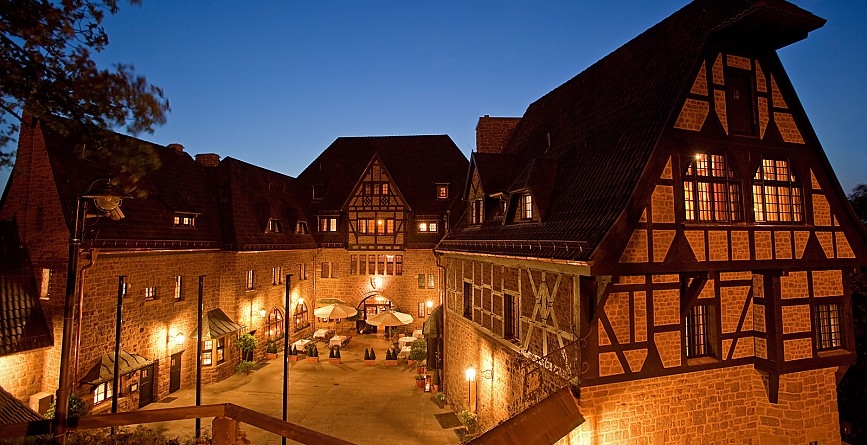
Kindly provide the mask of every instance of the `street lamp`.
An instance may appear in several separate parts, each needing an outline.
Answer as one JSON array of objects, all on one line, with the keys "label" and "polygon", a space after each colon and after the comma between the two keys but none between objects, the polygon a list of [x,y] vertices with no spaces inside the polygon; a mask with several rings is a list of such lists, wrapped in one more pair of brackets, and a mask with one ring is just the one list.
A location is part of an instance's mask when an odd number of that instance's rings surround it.
[{"label": "street lamp", "polygon": [[[94,216],[107,216],[113,220],[119,220],[125,216],[119,209],[123,198],[132,198],[111,182],[111,178],[100,178],[91,182],[84,194],[76,199],[74,226],[69,240],[68,251],[68,262],[62,338],[59,377],[59,384],[56,395],[55,406],[55,418],[52,426],[54,441],[61,444],[65,444],[65,435],[68,412],[68,402],[70,390],[69,368],[73,343],[77,345],[77,339],[73,339],[73,328],[75,308],[75,295],[79,276],[78,263],[84,230],[84,223],[88,215],[88,203],[92,202],[95,208],[101,213]],[[117,392],[117,387],[112,389]]]}]

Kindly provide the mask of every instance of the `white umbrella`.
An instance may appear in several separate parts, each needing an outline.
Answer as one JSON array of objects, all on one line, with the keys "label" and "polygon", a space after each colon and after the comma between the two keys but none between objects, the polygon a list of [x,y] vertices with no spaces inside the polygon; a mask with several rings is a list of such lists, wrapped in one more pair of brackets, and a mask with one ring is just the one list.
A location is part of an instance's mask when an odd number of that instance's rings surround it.
[{"label": "white umbrella", "polygon": [[413,319],[411,315],[395,311],[388,311],[371,316],[367,318],[366,323],[375,326],[400,326],[412,323]]},{"label": "white umbrella", "polygon": [[353,316],[357,314],[357,309],[341,303],[334,303],[314,310],[314,315],[319,318],[326,319],[339,319]]}]

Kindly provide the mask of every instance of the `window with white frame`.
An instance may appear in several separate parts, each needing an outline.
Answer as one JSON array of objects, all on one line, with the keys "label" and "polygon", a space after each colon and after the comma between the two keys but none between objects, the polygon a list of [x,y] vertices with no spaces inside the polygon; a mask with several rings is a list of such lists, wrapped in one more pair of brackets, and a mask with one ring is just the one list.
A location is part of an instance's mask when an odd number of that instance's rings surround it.
[{"label": "window with white frame", "polygon": [[333,217],[319,216],[319,232],[337,232],[337,217]]},{"label": "window with white frame", "polygon": [[428,274],[427,277],[427,287],[431,289],[433,289],[435,286],[435,275],[433,274]]},{"label": "window with white frame", "polygon": [[271,233],[280,233],[283,231],[282,228],[282,223],[281,221],[277,219],[272,218],[268,220],[268,224],[267,231]]},{"label": "window with white frame", "polygon": [[521,196],[521,204],[520,209],[521,215],[521,219],[526,220],[533,219],[533,202],[532,195],[528,192],[524,192]]},{"label": "window with white frame", "polygon": [[437,199],[448,199],[448,184],[436,184],[436,195]]},{"label": "window with white frame", "polygon": [[298,221],[296,224],[295,233],[298,234],[307,234],[309,233],[307,225],[308,224],[304,221]]},{"label": "window with white frame", "polygon": [[192,213],[175,212],[173,220],[173,225],[183,227],[195,227],[195,224],[197,215]]},{"label": "window with white frame", "polygon": [[757,170],[753,183],[754,216],[756,222],[769,222],[800,223],[804,221],[803,212],[802,189],[801,184],[797,182],[787,160],[771,159],[762,159],[762,166]]},{"label": "window with white frame", "polygon": [[476,225],[483,223],[483,214],[484,210],[483,201],[482,199],[476,199],[471,202],[471,224]]},{"label": "window with white frame", "polygon": [[94,395],[93,404],[97,405],[107,400],[111,399],[113,395],[111,382],[105,382],[96,386],[94,391]]},{"label": "window with white frame", "polygon": [[157,289],[154,285],[149,287],[145,287],[144,290],[144,297],[145,301],[149,301],[154,300],[157,298]]},{"label": "window with white frame", "polygon": [[225,361],[225,337],[221,337],[216,340],[216,361],[218,364]]},{"label": "window with white frame", "polygon": [[209,366],[213,364],[213,340],[204,340],[202,348],[202,365]]},{"label": "window with white frame", "polygon": [[272,284],[274,285],[283,284],[283,270],[282,266],[275,266],[277,267],[272,267]]},{"label": "window with white frame", "polygon": [[434,221],[423,221],[418,223],[418,232],[423,233],[434,233],[438,231],[438,223]]}]

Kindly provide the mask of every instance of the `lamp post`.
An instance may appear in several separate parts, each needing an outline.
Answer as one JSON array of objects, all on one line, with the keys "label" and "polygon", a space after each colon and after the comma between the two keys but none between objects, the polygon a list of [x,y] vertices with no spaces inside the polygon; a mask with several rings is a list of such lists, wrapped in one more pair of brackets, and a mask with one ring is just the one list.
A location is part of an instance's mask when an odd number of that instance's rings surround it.
[{"label": "lamp post", "polygon": [[[283,364],[283,376],[282,399],[282,421],[288,422],[288,380],[289,358],[289,335],[290,323],[289,318],[291,298],[291,284],[292,274],[287,274],[285,278],[284,313],[283,321],[284,323],[283,329],[284,333],[283,346],[284,355]],[[286,445],[286,437],[281,438],[281,445]]]},{"label": "lamp post", "polygon": [[[123,306],[123,299],[125,292],[125,276],[121,275],[118,279],[115,332],[115,341],[113,375],[112,400],[111,413],[117,413],[118,409],[118,399],[120,391],[120,378],[119,374],[120,370],[121,334]],[[116,432],[113,426],[111,429],[112,436]]]},{"label": "lamp post", "polygon": [[70,391],[70,382],[69,367],[71,359],[72,345],[77,343],[77,339],[73,339],[74,331],[75,293],[79,276],[78,263],[84,230],[84,223],[87,217],[87,204],[92,201],[96,209],[113,220],[118,220],[124,217],[120,209],[122,199],[131,197],[112,183],[110,178],[101,178],[93,181],[82,196],[76,199],[74,224],[71,233],[68,246],[68,262],[62,338],[58,389],[56,393],[55,406],[55,417],[52,427],[53,438],[56,443],[65,444],[65,436],[68,413],[68,402]]}]

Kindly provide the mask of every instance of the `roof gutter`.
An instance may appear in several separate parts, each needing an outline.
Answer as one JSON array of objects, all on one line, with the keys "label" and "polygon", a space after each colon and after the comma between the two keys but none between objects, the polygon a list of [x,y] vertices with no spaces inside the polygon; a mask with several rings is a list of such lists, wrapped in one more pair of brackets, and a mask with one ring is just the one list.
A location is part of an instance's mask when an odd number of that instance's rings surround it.
[{"label": "roof gutter", "polygon": [[498,254],[471,252],[436,248],[435,251],[440,254],[449,254],[473,256],[484,257],[493,257],[516,260],[540,261],[555,264],[590,268],[592,266],[591,262],[570,260],[563,260],[555,258],[536,257]]}]

